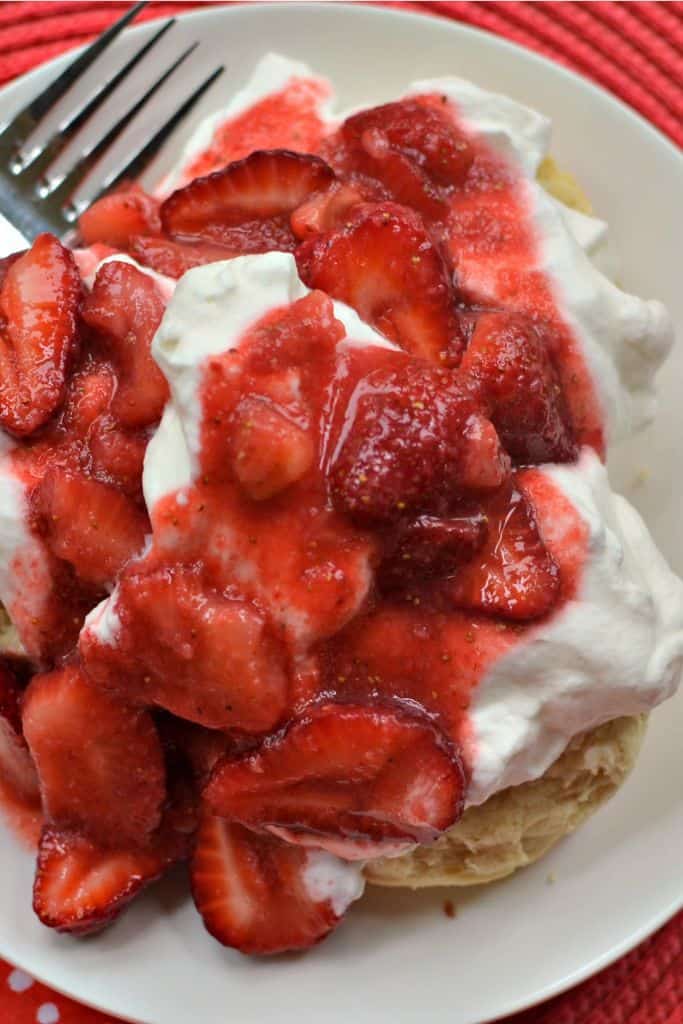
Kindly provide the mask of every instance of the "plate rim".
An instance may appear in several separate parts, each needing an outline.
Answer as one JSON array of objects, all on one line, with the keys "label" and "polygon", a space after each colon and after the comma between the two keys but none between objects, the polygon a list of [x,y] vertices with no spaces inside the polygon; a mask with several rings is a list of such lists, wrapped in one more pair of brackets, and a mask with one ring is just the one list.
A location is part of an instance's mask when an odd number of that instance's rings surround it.
[{"label": "plate rim", "polygon": [[[486,44],[501,48],[571,83],[572,88],[581,87],[588,97],[594,92],[620,116],[626,118],[639,133],[645,132],[683,177],[683,151],[662,131],[631,106],[601,85],[544,55],[486,29],[430,12],[429,19],[440,24],[442,30],[456,33],[462,36],[483,38]],[[123,34],[125,38],[133,37],[156,23],[173,19],[181,25],[213,18],[239,17],[242,12],[256,6],[266,15],[271,11],[280,10],[284,7],[321,13],[333,8],[371,19],[423,23],[426,15],[417,11],[362,4],[347,0],[332,3],[319,0],[299,0],[295,2],[279,2],[275,1],[223,6],[205,5],[170,16],[161,16],[130,26]],[[683,886],[679,897],[649,917],[621,941],[583,966],[546,985],[527,999],[508,1004],[495,1018],[482,1018],[477,1024],[491,1024],[502,1017],[528,1010],[570,990],[617,961],[639,945],[683,909]],[[139,1019],[82,996],[76,990],[55,982],[40,970],[36,972],[31,965],[8,954],[0,936],[0,955],[11,965],[27,972],[37,982],[85,1007],[114,1016],[129,1024],[146,1024]],[[58,72],[85,49],[85,45],[70,49],[43,63],[0,87],[0,107],[6,98],[51,72]],[[676,326],[683,331],[683,324]]]}]

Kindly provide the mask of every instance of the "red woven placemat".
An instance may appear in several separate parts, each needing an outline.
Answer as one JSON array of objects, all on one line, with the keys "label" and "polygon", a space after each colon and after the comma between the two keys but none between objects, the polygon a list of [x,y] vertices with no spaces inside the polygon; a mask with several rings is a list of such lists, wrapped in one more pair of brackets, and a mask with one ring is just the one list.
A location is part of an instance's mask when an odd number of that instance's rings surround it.
[{"label": "red woven placemat", "polygon": [[[683,146],[683,2],[551,2],[455,2],[395,3],[390,6],[416,9],[426,13],[450,17],[506,37],[586,75],[621,97],[678,144]],[[548,1003],[507,1020],[507,1024],[683,1024],[683,912],[629,955],[578,987]],[[116,2],[72,2],[38,2],[0,3],[0,84],[99,33],[129,5]],[[113,1018],[94,1012],[54,993],[0,959],[0,1024],[116,1024]],[[147,20],[201,5],[195,2],[151,3],[139,20]]]}]

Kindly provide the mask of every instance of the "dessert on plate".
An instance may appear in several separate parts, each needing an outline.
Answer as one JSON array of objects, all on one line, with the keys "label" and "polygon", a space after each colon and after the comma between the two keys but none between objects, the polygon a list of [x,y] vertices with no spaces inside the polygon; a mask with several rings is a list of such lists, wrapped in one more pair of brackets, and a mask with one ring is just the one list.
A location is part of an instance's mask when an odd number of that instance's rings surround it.
[{"label": "dessert on plate", "polygon": [[339,115],[328,82],[294,61],[268,54],[229,106],[199,126],[175,169],[152,196],[134,183],[98,202],[80,218],[81,246],[71,252],[49,234],[0,264],[0,596],[6,612],[0,680],[0,787],[7,814],[37,846],[33,908],[45,925],[78,935],[108,925],[138,893],[179,861],[187,861],[192,896],[208,930],[221,942],[251,955],[307,948],[331,933],[369,882],[386,885],[470,885],[502,877],[541,855],[619,788],[636,759],[648,712],[676,690],[683,656],[683,585],[667,566],[636,511],[610,488],[604,462],[609,444],[641,427],[655,413],[654,377],[672,342],[665,308],[619,290],[610,238],[575,181],[549,159],[549,123],[534,111],[454,77],[415,83],[398,99]]}]

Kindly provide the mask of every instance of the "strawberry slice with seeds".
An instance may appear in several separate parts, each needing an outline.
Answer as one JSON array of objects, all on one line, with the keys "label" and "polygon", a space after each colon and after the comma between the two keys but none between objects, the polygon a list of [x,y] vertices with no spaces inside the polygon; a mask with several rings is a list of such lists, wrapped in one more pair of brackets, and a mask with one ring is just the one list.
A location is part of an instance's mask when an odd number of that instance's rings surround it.
[{"label": "strawberry slice with seeds", "polygon": [[343,445],[330,473],[334,499],[359,523],[375,525],[427,513],[443,515],[464,494],[498,488],[505,478],[510,467],[491,424],[481,415],[452,372],[400,357],[394,366],[375,369],[359,382],[349,404],[352,416]]},{"label": "strawberry slice with seeds", "polygon": [[149,526],[146,514],[116,487],[88,478],[82,474],[54,467],[46,474],[40,486],[36,501],[42,515],[41,519],[49,548],[57,558],[69,563],[83,582],[103,587],[114,580],[123,566],[143,548]]},{"label": "strawberry slice with seeds", "polygon": [[232,258],[237,254],[230,248],[205,242],[182,243],[160,236],[149,236],[135,235],[129,240],[128,249],[137,262],[152,269],[156,272],[177,280],[186,272],[195,267]]},{"label": "strawberry slice with seeds", "polygon": [[425,515],[399,528],[389,546],[383,562],[378,572],[378,579],[383,590],[400,589],[438,577],[447,577],[453,574],[458,567],[468,562],[484,544],[488,529],[486,518],[482,512],[475,511],[442,518]]},{"label": "strawberry slice with seeds", "polygon": [[549,350],[540,328],[520,315],[504,313],[488,313],[478,319],[471,341],[462,361],[461,372],[470,383],[473,392],[487,409],[505,447],[517,463],[530,464],[573,461],[577,456],[577,447],[573,437],[562,392]]},{"label": "strawberry slice with seeds", "polygon": [[87,628],[81,636],[80,649],[87,670],[99,685],[138,705],[156,705],[186,719],[211,728],[234,728],[257,733],[272,728],[285,710],[288,698],[288,683],[282,647],[258,609],[251,602],[227,598],[203,584],[198,574],[187,568],[126,575],[117,585],[115,610],[120,624],[116,647],[101,642]]},{"label": "strawberry slice with seeds", "polygon": [[67,829],[74,829],[103,846],[145,844],[160,822],[165,795],[165,774],[162,750],[154,724],[147,712],[129,709],[94,687],[77,665],[70,666],[34,677],[25,695],[23,705],[23,730],[37,768],[45,813],[49,822]]},{"label": "strawberry slice with seeds", "polygon": [[319,157],[282,150],[260,150],[206,177],[196,179],[167,198],[160,209],[164,232],[183,240],[203,239],[225,245],[237,253],[253,253],[274,250],[294,251],[296,241],[289,223],[290,214],[313,193],[327,188],[335,178],[332,169]]},{"label": "strawberry slice with seeds", "polygon": [[127,248],[130,238],[135,235],[158,234],[160,230],[159,200],[146,194],[140,186],[134,185],[100,198],[79,217],[79,231],[85,245],[104,243],[116,249]]},{"label": "strawberry slice with seeds", "polygon": [[162,849],[110,848],[100,846],[77,832],[57,829],[49,825],[43,832],[39,847],[33,893],[33,909],[43,924],[58,931],[81,935],[98,931],[110,924],[145,887],[162,876],[169,865],[169,858]]},{"label": "strawberry slice with seeds", "polygon": [[164,313],[165,303],[157,285],[149,275],[124,262],[113,261],[100,267],[93,288],[83,307],[83,318],[88,325],[100,333],[105,349],[112,357],[119,376],[118,387],[111,406],[112,412],[124,426],[137,427],[152,425],[159,420],[168,395],[168,387],[161,371],[153,360],[150,351],[151,342]]},{"label": "strawberry slice with seeds", "polygon": [[0,664],[0,782],[6,784],[17,798],[32,806],[39,805],[40,800],[37,773],[22,733],[20,705],[21,693],[11,672],[4,666]]},{"label": "strawberry slice with seeds", "polygon": [[409,843],[431,841],[457,820],[462,810],[465,781],[460,756],[432,721],[400,707],[328,704],[310,709],[255,752],[238,759],[227,758],[218,763],[204,792],[205,803],[215,814],[251,827],[282,829],[292,841],[300,833],[304,842],[313,834],[321,849],[329,842],[333,853],[339,849],[339,840],[373,844],[379,857],[385,843],[395,848],[397,839]]},{"label": "strawberry slice with seeds", "polygon": [[520,621],[535,619],[547,613],[559,598],[560,580],[558,567],[540,537],[532,504],[513,484],[501,489],[486,506],[489,530],[485,544],[473,559],[459,569],[448,585],[448,592],[454,605]]},{"label": "strawberry slice with seeds", "polygon": [[351,149],[362,151],[381,163],[383,151],[400,153],[437,185],[452,189],[463,185],[474,157],[474,151],[469,141],[441,111],[419,99],[406,99],[364,110],[348,118],[342,126],[342,136]]},{"label": "strawberry slice with seeds", "polygon": [[353,210],[342,227],[303,243],[297,250],[296,256],[300,277],[310,288],[318,288],[353,307],[362,319],[410,353],[441,365],[457,362],[463,347],[462,337],[454,309],[454,298],[450,278],[443,259],[429,237],[422,221],[415,212],[392,203],[362,205]]},{"label": "strawberry slice with seeds", "polygon": [[43,234],[38,237],[31,248],[8,266],[0,292],[0,426],[17,436],[29,435],[45,424],[62,402],[65,394],[67,369],[77,342],[76,321],[81,292],[81,282],[73,257],[53,235]]},{"label": "strawberry slice with seeds", "polygon": [[325,938],[339,923],[349,903],[363,892],[359,872],[324,853],[307,851],[267,835],[255,833],[240,825],[207,815],[200,826],[190,872],[194,901],[208,931],[221,943],[252,955],[274,954],[308,948]]}]

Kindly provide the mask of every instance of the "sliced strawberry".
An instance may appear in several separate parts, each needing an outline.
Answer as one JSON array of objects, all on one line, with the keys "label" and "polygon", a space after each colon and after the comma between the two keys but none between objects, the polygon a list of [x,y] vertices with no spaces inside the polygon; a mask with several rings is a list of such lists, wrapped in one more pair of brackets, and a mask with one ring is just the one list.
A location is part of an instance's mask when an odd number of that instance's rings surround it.
[{"label": "sliced strawberry", "polygon": [[54,555],[72,565],[79,579],[89,584],[104,586],[113,581],[124,564],[142,549],[149,526],[146,514],[116,487],[88,478],[82,474],[55,467],[48,471],[40,486],[37,500],[48,545]]},{"label": "sliced strawberry", "polygon": [[486,543],[472,560],[459,569],[448,586],[451,599],[456,606],[472,609],[514,620],[530,620],[547,613],[558,599],[560,583],[559,570],[540,537],[533,508],[526,497],[513,485],[502,489],[490,501],[486,508],[489,530]]},{"label": "sliced strawberry", "polygon": [[186,272],[195,267],[231,258],[237,254],[230,248],[205,242],[197,242],[193,244],[179,242],[160,236],[132,236],[129,242],[128,249],[137,262],[152,269],[157,272],[171,278],[178,279]]},{"label": "sliced strawberry", "polygon": [[243,489],[253,500],[261,501],[270,498],[304,477],[311,468],[315,457],[315,444],[310,434],[286,415],[283,408],[254,396],[246,396],[239,403],[233,415],[230,437],[231,441],[233,470]]},{"label": "sliced strawberry", "polygon": [[320,847],[343,840],[376,844],[376,855],[382,854],[382,843],[428,842],[455,822],[462,811],[465,780],[458,754],[431,720],[398,707],[328,704],[308,710],[278,735],[270,738],[259,750],[240,759],[225,759],[218,763],[203,794],[208,807],[218,815],[253,827],[283,829],[292,840],[301,832],[305,841],[313,832]]},{"label": "sliced strawberry", "polygon": [[447,577],[453,574],[458,567],[469,561],[485,542],[488,527],[486,517],[480,512],[470,512],[443,518],[424,515],[398,529],[378,573],[380,585],[385,590],[400,589],[438,577]]},{"label": "sliced strawberry", "polygon": [[85,934],[99,930],[110,924],[143,889],[161,876],[169,865],[169,859],[164,850],[153,846],[149,849],[101,847],[76,832],[48,827],[44,829],[40,842],[33,893],[33,909],[44,925],[62,932]]},{"label": "sliced strawberry", "polygon": [[282,716],[288,698],[288,685],[281,646],[256,607],[247,601],[227,598],[203,584],[198,574],[187,568],[126,576],[117,587],[115,610],[120,624],[116,647],[98,641],[87,629],[82,636],[80,648],[87,670],[99,684],[138,704],[155,704],[189,720],[213,728],[236,728],[259,733],[273,727]]},{"label": "sliced strawberry", "polygon": [[0,782],[6,784],[17,798],[32,804],[39,804],[39,790],[37,773],[22,733],[20,706],[21,693],[11,672],[4,666],[0,666]]},{"label": "sliced strawberry", "polygon": [[352,209],[362,203],[382,199],[379,190],[373,189],[362,183],[335,182],[326,191],[315,194],[292,212],[290,220],[292,229],[297,238],[303,241],[318,234],[332,230],[348,218]]},{"label": "sliced strawberry", "polygon": [[520,315],[504,313],[488,313],[479,318],[460,370],[470,382],[474,393],[487,409],[505,447],[515,461],[523,463],[564,462],[576,459],[577,451],[558,378],[541,331],[535,324]]},{"label": "sliced strawberry", "polygon": [[441,365],[458,361],[462,348],[462,337],[454,309],[454,298],[449,274],[439,253],[431,241],[419,216],[411,210],[392,203],[362,205],[356,208],[342,227],[301,244],[296,254],[300,277],[310,288],[318,288],[353,307],[364,320],[407,351]]},{"label": "sliced strawberry", "polygon": [[[405,99],[364,110],[348,118],[342,126],[342,133],[347,144],[371,153],[379,146],[402,154],[423,171],[438,185],[451,188],[462,186],[475,155],[467,136],[460,132],[446,115],[419,99]],[[368,140],[367,136],[374,133],[375,137]]]},{"label": "sliced strawberry", "polygon": [[465,493],[495,489],[506,478],[508,463],[490,423],[483,418],[452,372],[401,358],[392,368],[374,370],[361,380],[349,402],[352,418],[346,429],[345,442],[332,468],[331,481],[336,500],[357,520],[370,525],[410,517],[423,511],[443,515]]},{"label": "sliced strawberry", "polygon": [[159,419],[168,395],[168,386],[160,370],[151,357],[150,348],[152,339],[162,318],[165,306],[164,300],[152,277],[129,264],[119,261],[113,261],[101,267],[83,309],[83,318],[89,326],[100,332],[106,348],[112,355],[119,377],[118,387],[111,406],[113,413],[125,427],[139,427],[151,425]]},{"label": "sliced strawberry", "polygon": [[[221,943],[252,955],[267,955],[308,948],[320,941],[338,925],[349,903],[360,895],[362,888],[359,872],[323,853],[306,851],[270,836],[255,833],[240,825],[207,815],[201,824],[190,870],[193,899],[208,931]],[[325,884],[326,876],[332,881],[334,871],[336,885]]]},{"label": "sliced strawberry", "polygon": [[93,686],[80,668],[72,665],[34,678],[25,694],[23,706],[23,730],[38,771],[45,813],[50,822],[67,829],[72,828],[106,846],[145,843],[159,824],[165,795],[165,777],[162,749],[152,720],[146,712],[130,710]]},{"label": "sliced strawberry", "polygon": [[107,244],[117,249],[126,248],[132,235],[158,234],[160,230],[159,200],[145,193],[140,186],[135,185],[105,196],[98,200],[79,217],[79,231],[85,245],[100,243]]},{"label": "sliced strawberry", "polygon": [[272,250],[293,251],[296,241],[289,223],[289,215],[313,193],[327,188],[334,179],[334,172],[320,157],[283,150],[260,150],[206,177],[196,179],[170,196],[161,207],[162,224],[165,232],[184,240],[204,239],[225,245],[237,253],[262,252]]},{"label": "sliced strawberry", "polygon": [[53,235],[43,234],[38,237],[31,248],[9,265],[0,292],[0,426],[12,433],[21,436],[31,434],[45,423],[61,404],[65,393],[67,369],[77,342],[76,320],[81,291],[80,279],[73,257]]},{"label": "sliced strawberry", "polygon": [[447,198],[455,187],[462,187],[473,159],[473,150],[468,141],[445,116],[430,106],[415,100],[404,100],[363,111],[347,119],[341,128],[341,136],[350,154],[351,166],[364,174],[378,179],[388,190],[392,198],[419,211],[422,215],[431,218],[442,218],[448,213]]}]

